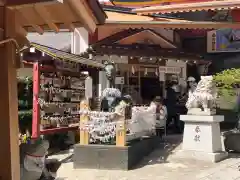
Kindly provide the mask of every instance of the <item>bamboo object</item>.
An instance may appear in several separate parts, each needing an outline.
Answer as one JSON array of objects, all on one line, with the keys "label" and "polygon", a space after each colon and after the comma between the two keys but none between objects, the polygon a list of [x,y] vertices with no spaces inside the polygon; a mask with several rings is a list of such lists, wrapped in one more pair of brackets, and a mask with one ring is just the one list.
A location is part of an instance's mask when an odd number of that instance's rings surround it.
[{"label": "bamboo object", "polygon": [[[88,145],[89,143],[89,133],[87,129],[86,130],[86,125],[89,119],[89,116],[87,114],[83,114],[81,115],[80,116],[80,144],[83,145]],[[80,106],[80,110],[84,110],[88,111],[90,110],[89,105],[89,104],[88,100],[83,100],[82,102],[81,100]]]},{"label": "bamboo object", "polygon": [[116,130],[116,146],[123,147],[126,145],[126,123],[125,116],[119,116],[117,125]]}]

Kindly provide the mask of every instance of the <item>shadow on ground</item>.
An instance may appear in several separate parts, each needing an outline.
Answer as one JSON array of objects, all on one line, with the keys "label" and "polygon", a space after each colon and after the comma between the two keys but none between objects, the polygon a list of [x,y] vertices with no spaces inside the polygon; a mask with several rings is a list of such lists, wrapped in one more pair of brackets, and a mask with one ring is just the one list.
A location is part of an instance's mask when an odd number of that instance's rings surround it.
[{"label": "shadow on ground", "polygon": [[171,136],[167,136],[164,140],[159,142],[159,146],[150,154],[141,161],[134,169],[136,169],[144,167],[144,166],[157,164],[168,163],[168,157],[176,151],[179,147],[182,142],[182,135],[169,135]]}]

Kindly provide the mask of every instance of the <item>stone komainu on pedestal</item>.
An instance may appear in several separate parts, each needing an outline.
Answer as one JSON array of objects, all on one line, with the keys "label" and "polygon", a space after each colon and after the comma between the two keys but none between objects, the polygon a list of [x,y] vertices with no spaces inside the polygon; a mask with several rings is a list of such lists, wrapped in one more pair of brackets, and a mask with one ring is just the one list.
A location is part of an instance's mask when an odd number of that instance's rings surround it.
[{"label": "stone komainu on pedestal", "polygon": [[211,115],[216,113],[215,104],[216,106],[217,90],[215,84],[213,81],[213,77],[211,76],[201,76],[201,79],[197,85],[196,89],[191,93],[189,93],[188,102],[187,100],[186,106],[188,110],[188,114],[192,114],[197,115],[195,114],[204,115]]},{"label": "stone komainu on pedestal", "polygon": [[224,121],[224,116],[214,115],[216,114],[215,107],[215,102],[217,95],[216,87],[213,81],[213,76],[202,76],[201,79],[196,88],[192,93],[189,93],[189,97],[186,106],[188,110],[188,115],[180,115],[180,120],[185,121],[183,140],[182,150],[180,154],[188,158],[190,157],[199,160],[203,160],[207,161],[216,162],[220,161],[227,157],[227,153],[224,150],[222,144],[220,131],[220,127],[219,123]]}]

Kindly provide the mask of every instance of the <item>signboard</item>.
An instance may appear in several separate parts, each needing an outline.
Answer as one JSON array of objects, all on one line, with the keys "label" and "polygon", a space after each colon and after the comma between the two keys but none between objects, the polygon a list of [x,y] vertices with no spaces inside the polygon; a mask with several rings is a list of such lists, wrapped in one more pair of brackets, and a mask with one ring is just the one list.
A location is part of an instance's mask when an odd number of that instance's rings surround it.
[{"label": "signboard", "polygon": [[116,77],[115,79],[115,83],[116,85],[120,85],[124,84],[124,77]]},{"label": "signboard", "polygon": [[[110,1],[114,4],[118,6],[131,7],[140,7],[153,6],[166,4],[166,5],[170,4],[181,3],[194,3],[201,2],[214,1],[212,0],[108,0]],[[100,1],[101,3],[101,0]]]},{"label": "signboard", "polygon": [[240,29],[229,29],[225,28],[227,29],[221,29],[208,32],[207,37],[207,52],[211,53],[230,52],[240,52]]},{"label": "signboard", "polygon": [[176,67],[164,66],[159,66],[159,71],[160,73],[173,74],[180,74],[181,72],[181,68],[180,67]]}]

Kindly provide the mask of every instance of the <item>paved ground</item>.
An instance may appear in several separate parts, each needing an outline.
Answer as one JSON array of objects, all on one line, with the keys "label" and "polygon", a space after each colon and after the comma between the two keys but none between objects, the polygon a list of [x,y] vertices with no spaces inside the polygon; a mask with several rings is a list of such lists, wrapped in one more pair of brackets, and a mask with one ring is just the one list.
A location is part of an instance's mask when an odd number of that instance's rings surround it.
[{"label": "paved ground", "polygon": [[[129,171],[119,171],[113,170],[109,171],[105,170],[90,170],[86,169],[76,170],[73,169],[73,164],[70,159],[62,164],[60,168],[57,173],[57,180],[80,180],[84,179],[91,180],[158,180],[177,180],[175,179],[184,180],[240,180],[240,171],[238,171],[238,165],[240,165],[240,158],[236,155],[232,154],[228,159],[223,161],[219,163],[208,163],[199,161],[183,159],[174,152],[178,151],[181,146],[180,142],[182,137],[178,136],[169,136],[167,139],[167,143],[164,148],[159,148],[143,160],[138,167],[133,170]],[[72,153],[67,151],[67,153],[55,156],[52,156],[52,158],[64,159]]]}]

